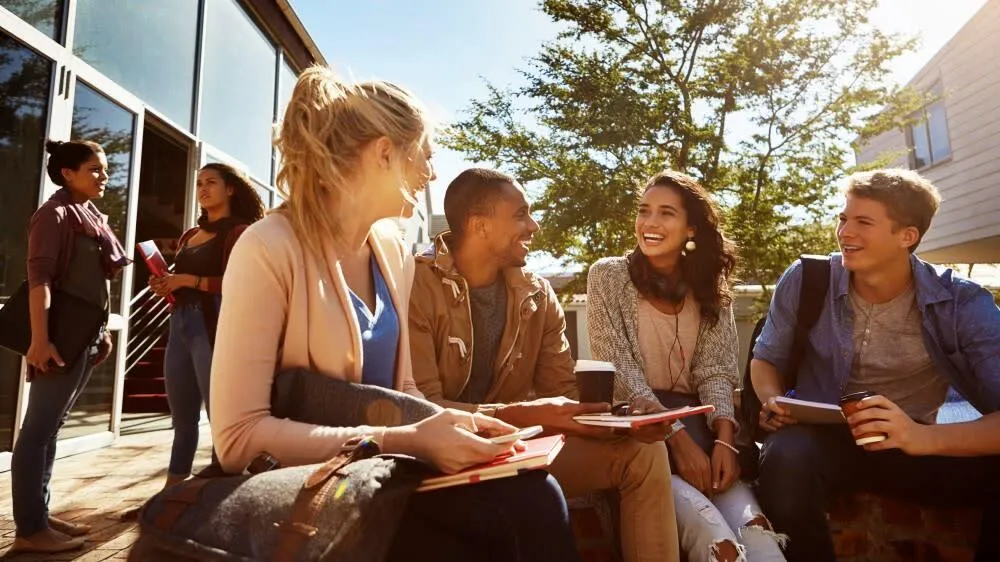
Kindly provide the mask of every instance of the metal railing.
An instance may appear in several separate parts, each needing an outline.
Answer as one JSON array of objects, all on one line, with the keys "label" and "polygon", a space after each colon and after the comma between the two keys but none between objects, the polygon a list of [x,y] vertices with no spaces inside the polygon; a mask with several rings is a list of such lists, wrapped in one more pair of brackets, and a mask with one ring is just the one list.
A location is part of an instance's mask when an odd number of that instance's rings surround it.
[{"label": "metal railing", "polygon": [[149,287],[145,287],[132,300],[130,304],[129,328],[125,367],[126,376],[137,365],[164,339],[167,333],[170,314],[170,308],[168,302],[151,291]]}]

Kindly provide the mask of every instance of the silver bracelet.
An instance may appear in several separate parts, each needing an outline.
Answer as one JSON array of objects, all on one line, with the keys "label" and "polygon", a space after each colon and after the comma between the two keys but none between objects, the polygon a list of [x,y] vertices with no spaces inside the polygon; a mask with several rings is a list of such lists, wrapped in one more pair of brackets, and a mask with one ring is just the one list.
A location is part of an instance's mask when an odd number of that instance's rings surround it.
[{"label": "silver bracelet", "polygon": [[713,443],[726,447],[734,453],[738,455],[739,453],[738,449],[734,446],[720,439],[715,439]]}]

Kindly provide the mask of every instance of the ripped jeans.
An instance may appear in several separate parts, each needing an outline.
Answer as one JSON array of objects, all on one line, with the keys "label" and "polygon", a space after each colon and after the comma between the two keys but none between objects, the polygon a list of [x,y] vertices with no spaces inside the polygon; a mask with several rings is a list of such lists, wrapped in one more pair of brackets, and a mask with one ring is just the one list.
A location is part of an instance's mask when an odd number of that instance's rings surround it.
[{"label": "ripped jeans", "polygon": [[713,562],[720,559],[718,552],[720,542],[729,540],[739,554],[737,560],[743,562],[757,562],[786,561],[780,545],[785,539],[771,530],[757,524],[747,525],[756,518],[761,518],[762,511],[750,487],[744,481],[737,481],[730,489],[711,500],[678,476],[673,475],[672,483],[680,546],[690,562]]}]

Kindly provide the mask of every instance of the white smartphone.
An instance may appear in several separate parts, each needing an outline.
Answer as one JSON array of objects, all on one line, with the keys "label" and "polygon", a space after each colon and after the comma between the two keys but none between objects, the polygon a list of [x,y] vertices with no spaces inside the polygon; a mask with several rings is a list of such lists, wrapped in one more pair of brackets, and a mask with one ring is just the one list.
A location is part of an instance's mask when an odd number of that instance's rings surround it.
[{"label": "white smartphone", "polygon": [[490,441],[495,444],[503,444],[512,443],[517,440],[522,439],[528,439],[537,435],[543,431],[543,426],[538,425],[537,425],[519,429],[513,433],[489,438]]}]

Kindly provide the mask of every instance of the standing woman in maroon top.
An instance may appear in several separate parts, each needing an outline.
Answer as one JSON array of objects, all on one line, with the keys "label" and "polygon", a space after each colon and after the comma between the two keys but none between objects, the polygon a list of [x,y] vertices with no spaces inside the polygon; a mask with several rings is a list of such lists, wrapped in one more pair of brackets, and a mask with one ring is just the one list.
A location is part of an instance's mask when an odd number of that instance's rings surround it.
[{"label": "standing woman in maroon top", "polygon": [[89,379],[94,367],[111,353],[111,339],[104,325],[93,334],[93,345],[77,357],[63,356],[48,337],[49,311],[53,289],[72,295],[107,311],[109,303],[109,283],[130,261],[107,221],[91,200],[103,197],[108,181],[108,162],[101,145],[86,141],[48,141],[45,148],[49,154],[47,172],[51,181],[61,188],[33,214],[29,227],[27,265],[32,339],[26,357],[30,387],[27,411],[14,449],[11,463],[13,509],[17,535],[10,552],[60,552],[81,547],[84,542],[80,536],[90,531],[90,526],[66,522],[49,515],[50,483],[55,456],[58,432]]},{"label": "standing woman in maroon top", "polygon": [[197,226],[184,233],[179,239],[174,272],[163,277],[151,277],[149,287],[160,297],[172,293],[175,300],[170,322],[170,333],[165,355],[164,368],[167,394],[173,422],[174,438],[165,487],[184,480],[190,475],[199,439],[199,424],[202,405],[208,406],[212,355],[221,294],[222,278],[231,251],[236,241],[247,226],[263,217],[264,205],[247,177],[232,167],[222,163],[209,163],[199,171],[197,181],[197,198],[202,211]]}]

